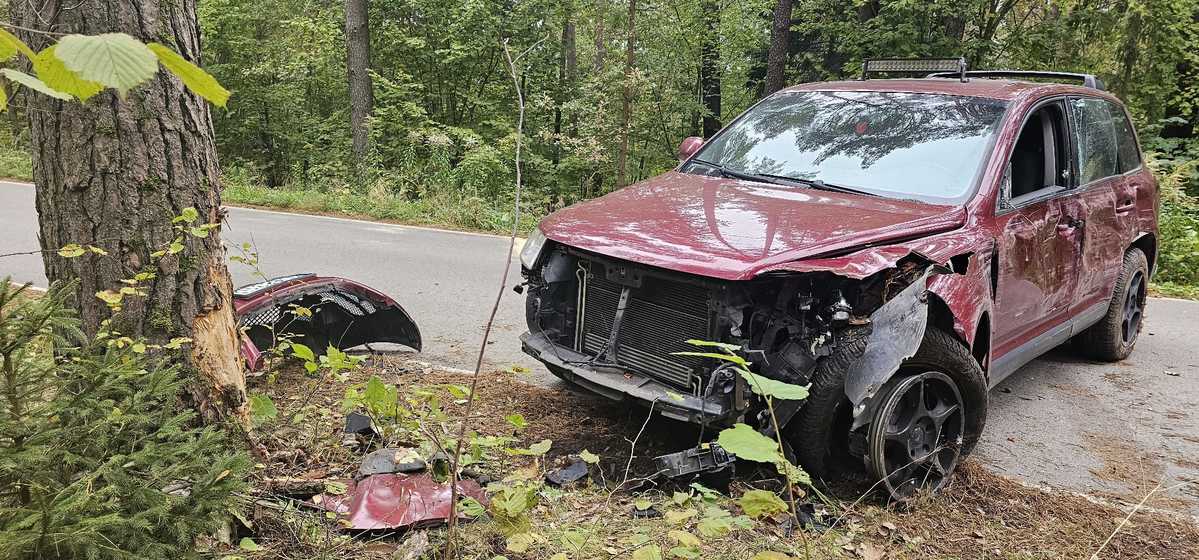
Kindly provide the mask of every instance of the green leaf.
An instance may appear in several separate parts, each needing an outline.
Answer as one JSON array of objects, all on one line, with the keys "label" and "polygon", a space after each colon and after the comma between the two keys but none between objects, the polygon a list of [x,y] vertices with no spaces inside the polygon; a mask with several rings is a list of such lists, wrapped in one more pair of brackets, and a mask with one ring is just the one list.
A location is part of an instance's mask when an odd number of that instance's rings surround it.
[{"label": "green leaf", "polygon": [[185,247],[180,241],[173,241],[169,246],[166,253],[173,255],[183,251]]},{"label": "green leaf", "polygon": [[596,464],[600,461],[600,457],[586,449],[583,449],[579,454],[579,458],[588,464]]},{"label": "green leaf", "polygon": [[543,455],[549,451],[552,445],[552,440],[548,439],[545,439],[525,449],[510,449],[508,452],[515,455]]},{"label": "green leaf", "polygon": [[692,345],[703,347],[713,347],[721,349],[730,354],[734,353],[737,351],[741,350],[741,346],[732,344],[718,342],[690,339],[685,342]]},{"label": "green leaf", "polygon": [[664,517],[668,523],[676,525],[682,524],[698,514],[698,511],[693,508],[689,508],[684,510],[673,510],[665,512]]},{"label": "green leaf", "polygon": [[247,551],[262,551],[263,547],[259,545],[249,537],[243,537],[239,544],[239,549]]},{"label": "green leaf", "polygon": [[739,370],[740,374],[749,384],[753,392],[759,395],[786,400],[802,400],[807,398],[809,394],[809,386],[803,386],[791,384],[769,378],[744,370]]},{"label": "green leaf", "polygon": [[230,92],[220,85],[215,78],[171,49],[159,43],[149,43],[148,48],[158,57],[158,61],[169,71],[180,79],[186,87],[199,96],[220,107],[225,107],[227,101],[230,96]]},{"label": "green leaf", "polygon": [[344,495],[348,490],[348,486],[346,483],[337,481],[326,481],[324,484],[324,493],[332,495]]},{"label": "green leaf", "polygon": [[734,528],[730,517],[709,517],[700,521],[696,528],[700,534],[706,538],[721,538],[728,535]]},{"label": "green leaf", "polygon": [[251,417],[255,425],[261,425],[274,419],[278,416],[278,410],[270,397],[264,394],[256,393],[249,396],[249,407]]},{"label": "green leaf", "polygon": [[[291,349],[294,356],[302,360],[310,362],[315,361],[315,356],[313,351],[306,345],[298,343],[292,343]],[[376,380],[373,377],[372,380]]]},{"label": "green leaf", "polygon": [[12,58],[18,52],[24,54],[27,58],[31,59],[35,58],[35,53],[21,40],[5,29],[0,28],[0,61],[6,61]]},{"label": "green leaf", "polygon": [[509,536],[506,540],[506,549],[511,552],[520,553],[527,552],[530,547],[535,543],[535,537],[530,533],[524,532]]},{"label": "green leaf", "polygon": [[794,560],[793,557],[785,554],[773,551],[760,551],[751,560]]},{"label": "green leaf", "polygon": [[634,507],[639,511],[645,511],[652,507],[653,503],[650,499],[646,498],[638,498],[634,503]]},{"label": "green leaf", "polygon": [[743,367],[748,367],[750,362],[739,356],[728,354],[708,352],[687,352],[673,352],[672,355],[683,356],[687,356],[716,359],[736,364]]},{"label": "green leaf", "polygon": [[199,212],[193,207],[186,207],[181,210],[180,215],[172,219],[172,223],[180,222],[193,223],[199,219]]},{"label": "green leaf", "polygon": [[693,560],[701,557],[701,553],[698,548],[694,547],[677,546],[670,549],[668,553],[671,557],[680,558],[687,560]]},{"label": "green leaf", "polygon": [[505,416],[505,420],[516,429],[521,430],[528,426],[526,419],[520,413],[514,413],[509,415]]},{"label": "green leaf", "polygon": [[631,556],[632,560],[663,560],[662,551],[657,545],[652,545],[652,544],[638,549]]},{"label": "green leaf", "polygon": [[7,92],[1,83],[0,86],[0,112],[3,112],[7,110],[8,103]]},{"label": "green leaf", "polygon": [[668,531],[667,536],[672,539],[680,545],[686,547],[699,547],[701,543],[700,539],[691,533],[681,530],[676,529]]},{"label": "green leaf", "polygon": [[56,252],[64,258],[75,258],[84,254],[85,250],[81,245],[75,243],[71,243],[64,246]]},{"label": "green leaf", "polygon": [[66,66],[84,79],[116,89],[122,97],[131,89],[153,78],[158,68],[158,58],[145,44],[131,36],[120,32],[89,36],[71,34],[60,39],[55,54]]},{"label": "green leaf", "polygon": [[460,511],[469,517],[475,518],[484,514],[486,510],[482,504],[476,499],[469,497],[464,497],[460,503]]},{"label": "green leaf", "polygon": [[41,80],[19,71],[12,69],[6,68],[0,70],[0,74],[12,81],[53,98],[63,100],[74,100],[72,96],[54,89],[50,87]]},{"label": "green leaf", "polygon": [[738,504],[746,514],[752,518],[758,518],[770,516],[787,510],[787,504],[778,496],[772,492],[764,490],[751,490],[744,493],[738,501]]},{"label": "green leaf", "polygon": [[774,463],[781,457],[777,442],[761,434],[746,424],[740,423],[720,432],[716,442],[724,449],[740,458],[757,462]]},{"label": "green leaf", "polygon": [[65,66],[55,53],[57,45],[53,45],[39,52],[33,60],[33,67],[39,78],[48,86],[58,91],[69,94],[83,101],[87,100],[101,92],[104,88],[101,84],[83,79],[76,73]]}]

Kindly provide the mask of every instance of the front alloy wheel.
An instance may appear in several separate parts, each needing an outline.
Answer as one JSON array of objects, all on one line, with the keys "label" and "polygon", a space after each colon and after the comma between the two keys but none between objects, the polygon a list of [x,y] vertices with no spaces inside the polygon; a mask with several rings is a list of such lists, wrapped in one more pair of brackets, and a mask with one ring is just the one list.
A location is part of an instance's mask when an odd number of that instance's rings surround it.
[{"label": "front alloy wheel", "polygon": [[896,501],[907,501],[923,490],[935,492],[946,486],[959,459],[963,441],[965,415],[963,399],[957,386],[949,376],[937,371],[928,371],[920,374],[894,379],[879,392],[879,404],[868,432],[868,446],[867,467]]}]

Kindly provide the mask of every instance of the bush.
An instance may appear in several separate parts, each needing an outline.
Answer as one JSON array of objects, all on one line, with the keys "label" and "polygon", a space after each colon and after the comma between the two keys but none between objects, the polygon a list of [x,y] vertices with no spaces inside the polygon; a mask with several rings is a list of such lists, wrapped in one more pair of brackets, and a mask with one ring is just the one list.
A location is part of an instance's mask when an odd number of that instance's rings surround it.
[{"label": "bush", "polygon": [[176,368],[163,366],[126,346],[122,348],[82,340],[74,313],[64,302],[70,289],[55,289],[43,298],[30,298],[4,280],[0,285],[0,481],[0,557],[8,559],[90,559],[175,558],[192,555],[196,537],[217,529],[232,509],[231,494],[243,488],[248,459],[230,448],[221,430],[194,427],[196,415],[178,401],[184,382]]},{"label": "bush", "polygon": [[1154,165],[1158,175],[1161,200],[1159,262],[1159,268],[1155,276],[1155,281],[1186,286],[1199,286],[1199,200],[1187,193],[1186,187],[1193,179],[1198,161],[1192,161],[1168,166]]}]

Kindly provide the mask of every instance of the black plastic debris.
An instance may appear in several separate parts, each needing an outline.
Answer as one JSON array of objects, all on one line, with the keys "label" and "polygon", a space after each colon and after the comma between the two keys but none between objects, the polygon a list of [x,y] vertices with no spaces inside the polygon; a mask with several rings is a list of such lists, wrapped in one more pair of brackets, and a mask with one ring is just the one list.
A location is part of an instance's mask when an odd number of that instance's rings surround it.
[{"label": "black plastic debris", "polygon": [[717,473],[733,468],[737,458],[715,443],[708,443],[698,447],[656,457],[654,461],[656,472],[660,475],[671,479],[703,474],[710,474]]},{"label": "black plastic debris", "polygon": [[640,519],[658,518],[663,517],[663,513],[651,505],[650,507],[643,509],[633,508],[631,513],[633,518]]},{"label": "black plastic debris", "polygon": [[588,465],[580,458],[575,457],[567,466],[557,469],[548,472],[545,476],[546,481],[552,485],[560,487],[580,480],[584,478],[588,475],[589,471]]},{"label": "black plastic debris", "polygon": [[426,467],[426,463],[419,456],[416,450],[411,448],[383,448],[365,455],[359,469],[359,476],[363,477],[376,474],[403,473],[410,473],[423,471]]},{"label": "black plastic debris", "polygon": [[370,417],[357,412],[352,412],[345,417],[345,433],[358,435],[369,436],[374,433]]}]

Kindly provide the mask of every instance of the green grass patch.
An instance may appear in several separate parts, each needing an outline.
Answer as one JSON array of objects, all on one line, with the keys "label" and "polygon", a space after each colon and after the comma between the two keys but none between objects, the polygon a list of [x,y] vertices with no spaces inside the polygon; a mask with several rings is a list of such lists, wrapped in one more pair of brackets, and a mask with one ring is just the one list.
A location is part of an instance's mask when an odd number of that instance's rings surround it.
[{"label": "green grass patch", "polygon": [[1169,282],[1154,282],[1150,284],[1150,295],[1158,297],[1168,297],[1195,300],[1199,300],[1199,286]]},{"label": "green grass patch", "polygon": [[30,155],[26,149],[18,145],[9,134],[0,134],[0,178],[14,179],[28,181],[32,181],[32,165]]},{"label": "green grass patch", "polygon": [[[328,214],[396,223],[502,234],[510,232],[512,209],[509,202],[493,201],[471,196],[439,195],[413,200],[388,194],[363,194],[344,189],[325,191],[313,189],[283,188],[274,189],[255,185],[233,183],[226,186],[222,196],[225,203],[279,209],[307,213]],[[520,232],[529,232],[543,216],[522,208]]]}]

